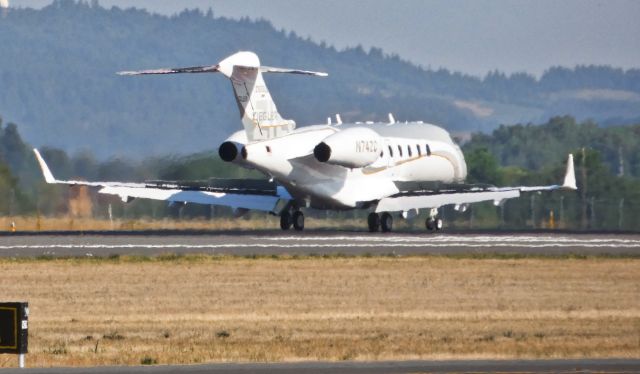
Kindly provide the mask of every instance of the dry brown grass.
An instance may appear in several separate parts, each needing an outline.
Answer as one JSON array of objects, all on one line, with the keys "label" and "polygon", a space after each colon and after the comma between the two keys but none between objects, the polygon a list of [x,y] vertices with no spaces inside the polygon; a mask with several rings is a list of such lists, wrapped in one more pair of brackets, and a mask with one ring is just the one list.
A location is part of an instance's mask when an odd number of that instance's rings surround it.
[{"label": "dry brown grass", "polygon": [[[438,257],[392,258],[360,258],[254,259],[189,256],[175,260],[141,259],[0,260],[1,299],[26,300],[31,304],[29,366],[193,363],[221,361],[343,360],[490,358],[640,357],[640,259],[457,259]],[[4,360],[3,366],[15,365],[15,360]]]}]

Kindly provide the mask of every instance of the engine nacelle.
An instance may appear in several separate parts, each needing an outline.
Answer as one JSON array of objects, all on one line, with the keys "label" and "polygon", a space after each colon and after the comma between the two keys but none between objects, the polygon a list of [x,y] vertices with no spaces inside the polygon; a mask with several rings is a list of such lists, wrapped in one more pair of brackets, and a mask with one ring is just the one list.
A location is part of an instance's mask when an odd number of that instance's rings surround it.
[{"label": "engine nacelle", "polygon": [[374,131],[365,127],[356,127],[343,130],[327,137],[314,148],[314,156],[319,161],[351,168],[358,168],[367,166],[373,163],[379,158],[382,147],[382,138]]},{"label": "engine nacelle", "polygon": [[221,144],[219,148],[218,153],[220,157],[223,161],[230,162],[235,161],[246,143],[247,143],[246,136],[246,132],[243,130],[235,133],[230,136],[226,141]]},{"label": "engine nacelle", "polygon": [[238,155],[238,144],[230,141],[224,141],[220,146],[218,152],[220,157],[223,161],[230,162],[235,160]]}]

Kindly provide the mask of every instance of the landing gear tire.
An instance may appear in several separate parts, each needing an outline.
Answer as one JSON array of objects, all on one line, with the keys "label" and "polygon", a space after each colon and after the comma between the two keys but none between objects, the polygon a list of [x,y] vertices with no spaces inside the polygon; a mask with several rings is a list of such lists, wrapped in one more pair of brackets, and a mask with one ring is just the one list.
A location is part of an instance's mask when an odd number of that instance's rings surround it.
[{"label": "landing gear tire", "polygon": [[434,219],[430,217],[431,218],[427,218],[425,224],[427,230],[432,231],[435,229],[435,221]]},{"label": "landing gear tire", "polygon": [[393,219],[390,213],[386,212],[384,212],[381,216],[380,222],[381,226],[381,231],[384,232],[388,232],[392,231],[393,225]]},{"label": "landing gear tire", "polygon": [[285,211],[281,213],[280,218],[280,225],[281,229],[285,231],[290,229],[292,224],[292,219],[291,215],[289,211]]},{"label": "landing gear tire", "polygon": [[294,229],[298,231],[302,231],[304,228],[304,219],[305,221],[304,215],[301,211],[297,211],[293,213],[293,215],[292,220]]},{"label": "landing gear tire", "polygon": [[368,216],[368,224],[369,232],[376,232],[379,230],[380,226],[380,216],[376,213],[370,213]]},{"label": "landing gear tire", "polygon": [[430,231],[434,231],[434,230],[438,231],[442,230],[443,226],[443,220],[439,218],[434,218],[430,217],[429,219],[428,217],[425,223],[426,228]]}]

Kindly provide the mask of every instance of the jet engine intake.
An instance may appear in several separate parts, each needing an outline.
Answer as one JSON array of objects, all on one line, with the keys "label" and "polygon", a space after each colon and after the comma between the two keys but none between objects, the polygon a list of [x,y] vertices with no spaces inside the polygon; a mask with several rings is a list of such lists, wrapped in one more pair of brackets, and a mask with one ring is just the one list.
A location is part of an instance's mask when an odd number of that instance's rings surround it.
[{"label": "jet engine intake", "polygon": [[376,132],[368,128],[362,127],[357,127],[344,130],[331,135],[326,138],[314,148],[314,156],[318,161],[342,166],[350,168],[359,168],[367,166],[373,163],[380,157],[380,153],[382,149],[382,140]]},{"label": "jet engine intake", "polygon": [[218,152],[221,159],[227,162],[231,162],[235,160],[239,153],[238,149],[238,145],[234,142],[230,141],[224,141],[220,146]]},{"label": "jet engine intake", "polygon": [[326,162],[330,160],[331,154],[331,148],[324,142],[320,142],[314,149],[314,155],[318,161],[322,162]]}]

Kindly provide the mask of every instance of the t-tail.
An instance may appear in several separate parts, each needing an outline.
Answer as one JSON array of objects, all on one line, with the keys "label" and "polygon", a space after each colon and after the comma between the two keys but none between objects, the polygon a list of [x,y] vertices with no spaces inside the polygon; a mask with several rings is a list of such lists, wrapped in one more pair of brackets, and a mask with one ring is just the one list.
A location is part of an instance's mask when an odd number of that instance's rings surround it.
[{"label": "t-tail", "polygon": [[243,125],[247,135],[247,140],[251,142],[279,137],[289,133],[294,130],[296,125],[293,120],[285,119],[280,115],[263,79],[262,73],[288,73],[319,76],[327,76],[327,73],[310,71],[262,66],[257,55],[253,52],[241,51],[226,58],[216,65],[191,67],[118,72],[119,75],[175,74],[184,73],[212,73],[219,72],[226,76],[231,81]]}]

